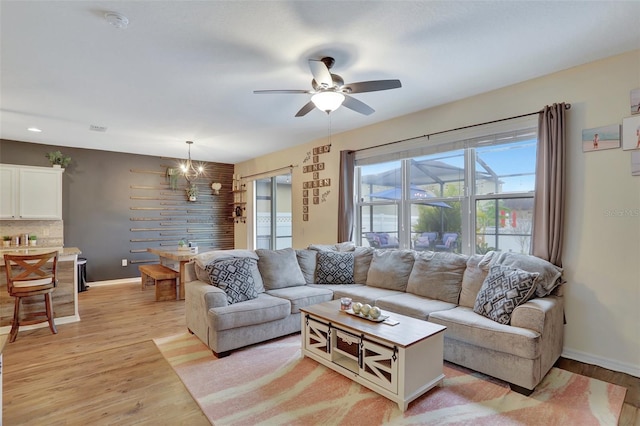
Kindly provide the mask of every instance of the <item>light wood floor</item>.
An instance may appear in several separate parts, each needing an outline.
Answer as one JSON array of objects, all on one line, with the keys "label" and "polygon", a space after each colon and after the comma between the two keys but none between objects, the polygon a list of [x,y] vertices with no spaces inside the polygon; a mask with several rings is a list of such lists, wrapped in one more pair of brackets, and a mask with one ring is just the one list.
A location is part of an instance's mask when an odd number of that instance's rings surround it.
[{"label": "light wood floor", "polygon": [[[135,358],[129,351],[133,348],[141,353],[141,357],[151,357],[140,344],[154,338],[172,335],[186,331],[184,311],[184,301],[155,302],[154,289],[141,291],[139,284],[123,284],[114,286],[92,287],[88,291],[79,294],[79,308],[82,322],[58,325],[58,335],[52,335],[48,328],[20,332],[17,341],[7,345],[3,355],[3,393],[5,416],[10,412],[11,418],[30,418],[33,410],[19,404],[6,404],[24,398],[25,386],[12,386],[12,380],[24,382],[27,376],[29,385],[36,389],[42,388],[47,373],[43,366],[54,361],[57,368],[55,373],[61,377],[74,374],[75,364],[84,357],[99,359],[101,365],[110,361],[115,369],[125,359]],[[594,366],[560,358],[556,366],[566,370],[618,384],[628,389],[619,425],[630,426],[640,426],[640,379]],[[200,413],[194,412],[193,407],[187,409],[171,406],[172,418],[181,418],[183,422],[170,421],[168,417],[162,420],[155,420],[152,424],[200,424]],[[121,380],[132,381],[134,377],[152,376],[151,372],[157,369],[157,360],[148,359],[129,366],[125,369],[127,376]],[[89,375],[83,379],[83,389],[94,391],[89,393],[100,395],[100,390],[105,388],[105,377],[101,375]],[[91,398],[79,398],[72,405],[64,408],[70,413],[81,413],[92,404]],[[57,395],[65,390],[61,388],[51,393],[50,399],[38,404],[40,410],[58,410]],[[122,404],[122,420],[116,424],[131,424],[133,417],[128,404]],[[163,386],[160,381],[152,393],[159,398],[165,397],[169,407],[170,398],[162,393]],[[121,390],[120,399],[135,401],[136,396]],[[82,417],[67,418],[66,424],[80,424]],[[149,383],[145,382],[140,386],[148,390]]]}]

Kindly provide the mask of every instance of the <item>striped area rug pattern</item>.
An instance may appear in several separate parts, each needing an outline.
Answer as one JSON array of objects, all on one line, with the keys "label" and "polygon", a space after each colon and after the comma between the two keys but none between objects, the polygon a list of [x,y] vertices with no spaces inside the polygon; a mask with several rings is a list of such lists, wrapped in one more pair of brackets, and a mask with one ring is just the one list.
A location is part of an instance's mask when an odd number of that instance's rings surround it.
[{"label": "striped area rug pattern", "polygon": [[506,383],[445,361],[445,378],[443,386],[433,389],[410,404],[403,414],[395,403],[308,358],[301,358],[300,335],[293,335],[235,351],[228,357],[219,359],[196,337],[187,333],[154,340],[160,351],[174,369],[213,425],[425,425],[617,425],[626,392],[625,388],[562,370],[553,368],[531,396],[527,397],[511,391]]}]

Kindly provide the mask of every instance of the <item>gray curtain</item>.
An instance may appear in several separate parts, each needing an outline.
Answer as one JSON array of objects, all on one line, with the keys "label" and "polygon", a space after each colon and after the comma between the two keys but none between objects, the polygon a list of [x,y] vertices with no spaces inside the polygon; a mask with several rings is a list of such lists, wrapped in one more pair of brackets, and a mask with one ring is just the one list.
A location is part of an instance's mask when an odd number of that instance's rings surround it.
[{"label": "gray curtain", "polygon": [[546,260],[558,266],[562,267],[562,249],[564,225],[564,218],[566,143],[566,107],[565,102],[544,107],[539,116],[536,173],[536,187],[533,216],[532,249],[533,255]]},{"label": "gray curtain", "polygon": [[354,178],[355,156],[355,151],[350,151],[342,150],[340,154],[339,201],[338,210],[338,235],[337,242],[344,242],[353,241],[354,215]]}]

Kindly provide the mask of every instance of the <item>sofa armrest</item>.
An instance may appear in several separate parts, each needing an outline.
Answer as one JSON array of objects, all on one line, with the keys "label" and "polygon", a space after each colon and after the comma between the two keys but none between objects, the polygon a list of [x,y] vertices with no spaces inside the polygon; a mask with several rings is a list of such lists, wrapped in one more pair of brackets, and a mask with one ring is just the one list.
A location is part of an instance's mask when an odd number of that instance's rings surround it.
[{"label": "sofa armrest", "polygon": [[228,305],[226,293],[221,289],[208,283],[198,280],[186,283],[186,288],[191,290],[191,295],[197,300],[199,300],[203,303],[202,308],[206,311],[212,308],[223,307]]},{"label": "sofa armrest", "polygon": [[227,306],[227,301],[226,294],[220,289],[202,281],[197,280],[195,281],[187,282],[185,286],[185,302],[186,324],[188,329],[201,339],[200,340],[208,344],[208,324],[207,315],[210,308]]},{"label": "sofa armrest", "polygon": [[563,301],[561,297],[555,296],[548,296],[541,298],[534,298],[515,308],[512,314],[511,321],[511,325],[518,327],[534,330],[541,334],[544,334],[546,325],[553,320],[552,317],[556,317],[560,319],[560,323],[562,323],[563,313]]},{"label": "sofa armrest", "polygon": [[563,350],[564,336],[564,302],[563,297],[557,296],[548,296],[540,298],[535,298],[517,307],[512,313],[511,324],[513,326],[534,330],[540,333],[541,357],[539,376],[541,379],[548,372],[560,356]]}]

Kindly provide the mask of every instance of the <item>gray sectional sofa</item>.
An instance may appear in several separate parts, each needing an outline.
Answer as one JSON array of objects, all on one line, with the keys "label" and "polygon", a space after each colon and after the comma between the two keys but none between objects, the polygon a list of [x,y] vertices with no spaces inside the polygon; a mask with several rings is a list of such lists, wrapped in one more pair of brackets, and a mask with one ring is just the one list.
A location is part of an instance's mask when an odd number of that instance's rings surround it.
[{"label": "gray sectional sofa", "polygon": [[482,255],[467,256],[448,252],[421,252],[397,249],[383,250],[343,244],[310,247],[304,250],[230,250],[201,253],[187,269],[186,298],[186,326],[220,357],[238,348],[300,331],[300,307],[344,297],[379,307],[384,311],[395,312],[446,326],[444,345],[444,359],[506,381],[516,390],[525,394],[531,392],[551,368],[562,352],[564,321],[561,269],[532,256],[493,252]]}]

